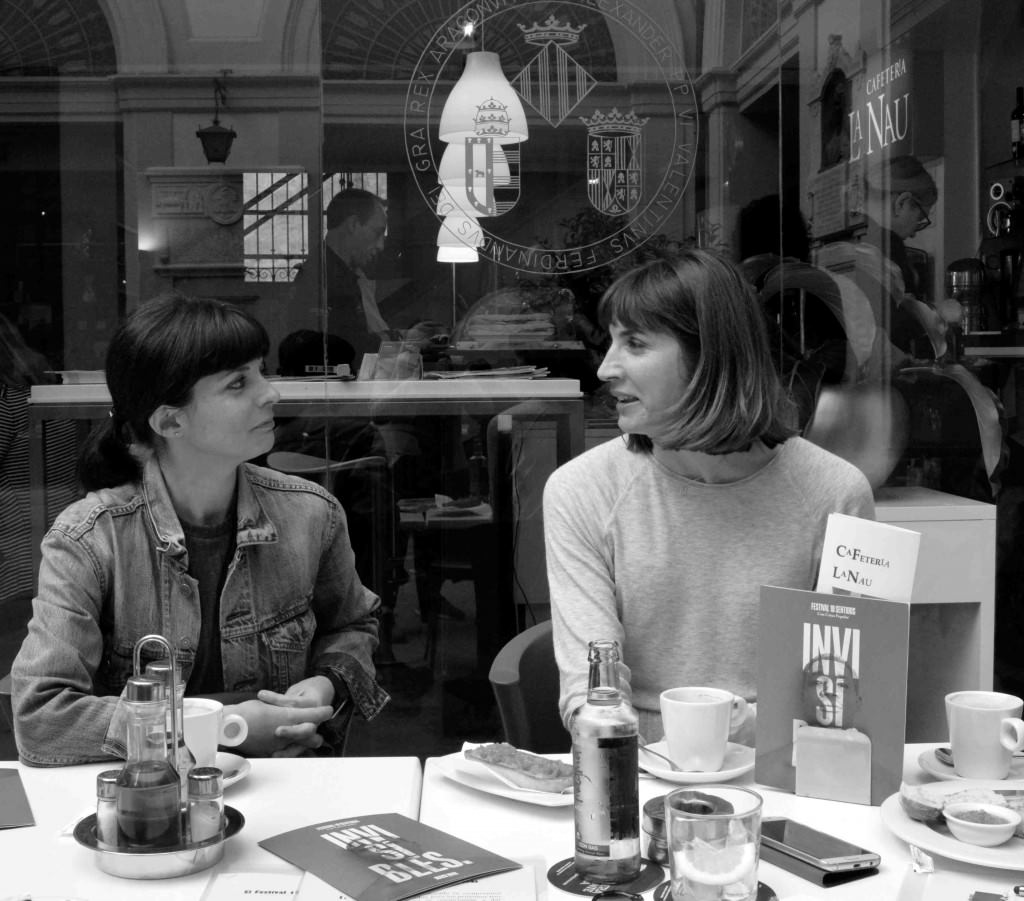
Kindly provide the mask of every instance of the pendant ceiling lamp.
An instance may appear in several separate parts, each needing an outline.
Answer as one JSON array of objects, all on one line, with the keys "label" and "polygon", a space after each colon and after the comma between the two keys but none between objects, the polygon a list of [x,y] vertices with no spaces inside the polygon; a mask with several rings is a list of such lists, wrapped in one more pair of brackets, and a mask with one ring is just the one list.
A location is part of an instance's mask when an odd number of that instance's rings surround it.
[{"label": "pendant ceiling lamp", "polygon": [[[465,186],[467,179],[467,157],[465,140],[448,143],[443,153],[438,168],[438,181],[445,186]],[[508,185],[511,179],[511,172],[507,155],[500,145],[496,143],[492,147],[492,160],[493,182],[495,186]]]},{"label": "pendant ceiling lamp", "polygon": [[465,68],[445,103],[442,113],[439,130],[440,140],[448,143],[473,137],[493,137],[497,144],[512,144],[528,140],[528,130],[526,114],[518,95],[503,73],[497,52],[477,51],[467,54]]},{"label": "pendant ceiling lamp", "polygon": [[[226,87],[221,79],[214,79],[214,111],[212,124],[198,129],[195,134],[200,140],[204,155],[208,163],[225,163],[229,155],[232,144],[237,135],[233,129],[221,125],[219,119],[219,112],[222,105],[226,106]],[[225,78],[231,70],[222,70]]]},{"label": "pendant ceiling lamp", "polygon": [[466,246],[474,249],[483,244],[483,231],[476,219],[458,212],[454,212],[446,215],[439,230],[437,242],[437,246]]},{"label": "pendant ceiling lamp", "polygon": [[464,245],[460,245],[456,247],[452,246],[439,246],[437,252],[437,261],[444,263],[476,263],[479,259],[479,254],[475,249]]}]

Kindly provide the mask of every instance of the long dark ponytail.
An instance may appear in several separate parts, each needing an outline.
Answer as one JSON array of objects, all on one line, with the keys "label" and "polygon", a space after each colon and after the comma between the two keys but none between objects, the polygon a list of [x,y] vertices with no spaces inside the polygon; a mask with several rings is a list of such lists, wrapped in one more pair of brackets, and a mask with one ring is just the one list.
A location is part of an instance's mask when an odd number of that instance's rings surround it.
[{"label": "long dark ponytail", "polygon": [[112,402],[110,416],[92,431],[79,456],[79,478],[85,491],[114,487],[140,478],[140,464],[130,448],[135,444],[153,448],[156,438],[149,424],[150,415],[162,405],[183,406],[189,402],[195,383],[205,376],[237,367],[268,354],[269,339],[264,327],[248,313],[217,300],[166,293],[142,305],[115,331],[106,356],[106,379]]}]

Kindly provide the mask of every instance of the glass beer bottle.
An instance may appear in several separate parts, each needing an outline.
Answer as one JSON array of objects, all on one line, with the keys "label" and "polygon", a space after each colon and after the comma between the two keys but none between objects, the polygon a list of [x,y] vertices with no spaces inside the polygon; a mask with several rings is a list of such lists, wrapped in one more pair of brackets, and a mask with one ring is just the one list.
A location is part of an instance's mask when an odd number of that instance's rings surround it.
[{"label": "glass beer bottle", "polygon": [[571,725],[574,778],[575,860],[576,871],[588,881],[617,884],[633,881],[641,870],[638,774],[638,716],[621,694],[618,677],[619,649],[617,642],[609,640],[590,641],[588,656],[590,674],[587,700],[576,713]]}]

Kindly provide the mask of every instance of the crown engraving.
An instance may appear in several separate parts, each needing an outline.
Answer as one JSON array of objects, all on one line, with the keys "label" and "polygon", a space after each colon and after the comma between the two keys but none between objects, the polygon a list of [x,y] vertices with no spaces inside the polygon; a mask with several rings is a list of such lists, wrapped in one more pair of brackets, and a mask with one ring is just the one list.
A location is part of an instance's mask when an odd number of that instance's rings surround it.
[{"label": "crown engraving", "polygon": [[518,25],[527,43],[540,45],[552,42],[563,45],[573,44],[579,42],[581,32],[586,28],[586,24],[576,27],[566,22],[561,22],[552,14],[541,24],[534,22],[532,26]]},{"label": "crown engraving", "polygon": [[477,106],[477,112],[474,118],[475,132],[478,136],[506,136],[510,129],[510,119],[507,106],[499,101],[492,97]]},{"label": "crown engraving", "polygon": [[607,115],[603,114],[600,110],[596,110],[592,118],[580,117],[581,121],[587,126],[588,132],[593,134],[612,133],[621,134],[625,133],[632,134],[639,134],[645,125],[649,121],[649,117],[643,118],[638,117],[633,110],[624,115],[619,112],[616,107]]}]

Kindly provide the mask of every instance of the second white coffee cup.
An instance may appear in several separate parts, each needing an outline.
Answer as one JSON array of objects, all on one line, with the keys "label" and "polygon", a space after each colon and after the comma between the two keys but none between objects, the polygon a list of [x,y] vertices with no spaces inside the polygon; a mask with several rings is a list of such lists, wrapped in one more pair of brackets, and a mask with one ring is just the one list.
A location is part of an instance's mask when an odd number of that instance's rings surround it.
[{"label": "second white coffee cup", "polygon": [[992,691],[961,691],[948,694],[945,699],[947,718],[955,772],[963,778],[982,779],[1003,779],[1008,775],[1013,751],[1024,748],[1024,722],[1021,718],[1024,702],[1020,697]]},{"label": "second white coffee cup", "polygon": [[679,687],[663,691],[660,696],[660,706],[664,731],[670,757],[686,771],[715,772],[721,769],[728,749],[728,739],[731,729],[742,721],[746,714],[747,704],[744,699],[726,690],[709,687]]},{"label": "second white coffee cup", "polygon": [[237,714],[225,713],[223,704],[213,699],[197,698],[185,698],[183,702],[183,731],[185,742],[195,758],[197,766],[215,766],[218,745],[236,746],[245,741],[248,733],[248,727],[244,718]]}]

